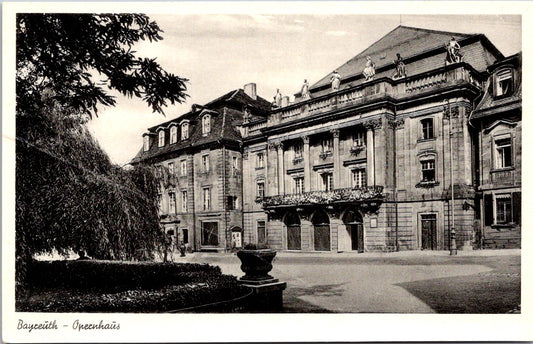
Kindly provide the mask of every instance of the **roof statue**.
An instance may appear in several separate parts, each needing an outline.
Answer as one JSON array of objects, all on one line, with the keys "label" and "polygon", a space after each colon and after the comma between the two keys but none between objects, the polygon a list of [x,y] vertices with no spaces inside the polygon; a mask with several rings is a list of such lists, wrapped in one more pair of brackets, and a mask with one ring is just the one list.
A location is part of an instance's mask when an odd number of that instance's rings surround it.
[{"label": "roof statue", "polygon": [[398,53],[396,54],[397,58],[394,62],[396,68],[395,72],[393,76],[393,79],[398,79],[406,77],[406,67],[400,54]]},{"label": "roof statue", "polygon": [[275,107],[281,107],[282,99],[282,94],[281,94],[279,89],[278,88],[274,97],[274,100],[272,105]]},{"label": "roof statue", "polygon": [[333,91],[339,90],[341,79],[341,77],[339,73],[338,73],[336,69],[332,74],[330,79],[331,81],[331,86]]},{"label": "roof statue", "polygon": [[305,79],[301,89],[301,95],[302,99],[309,99],[310,97],[309,84],[307,80],[308,79]]},{"label": "roof statue", "polygon": [[447,45],[446,46],[447,53],[446,58],[446,62],[445,60],[446,65],[454,63],[457,63],[462,61],[462,56],[460,53],[460,46],[453,36],[451,38]]},{"label": "roof statue", "polygon": [[363,74],[365,78],[365,81],[368,81],[373,80],[373,79],[375,75],[375,65],[370,56],[367,56],[366,58],[367,60],[365,64],[365,67],[363,71]]}]

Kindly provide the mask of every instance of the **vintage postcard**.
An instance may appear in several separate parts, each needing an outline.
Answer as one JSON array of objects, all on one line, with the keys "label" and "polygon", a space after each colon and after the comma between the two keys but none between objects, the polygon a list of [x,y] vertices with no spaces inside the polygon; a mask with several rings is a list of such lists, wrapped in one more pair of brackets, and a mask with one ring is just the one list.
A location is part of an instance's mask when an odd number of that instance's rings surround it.
[{"label": "vintage postcard", "polygon": [[527,105],[531,20],[527,3],[479,2],[308,2],[44,3],[4,3],[2,57],[2,340],[6,342],[142,342],[335,341],[508,341],[533,339],[528,266],[531,259],[531,198],[528,193],[528,126]]}]

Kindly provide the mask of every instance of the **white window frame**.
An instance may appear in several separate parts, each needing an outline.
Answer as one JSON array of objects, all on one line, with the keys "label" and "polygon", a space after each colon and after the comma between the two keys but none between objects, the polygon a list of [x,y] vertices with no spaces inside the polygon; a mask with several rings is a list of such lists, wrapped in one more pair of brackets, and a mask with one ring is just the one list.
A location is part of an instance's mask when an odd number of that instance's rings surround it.
[{"label": "white window frame", "polygon": [[165,131],[161,129],[158,133],[158,147],[160,148],[164,146],[165,144]]},{"label": "white window frame", "polygon": [[169,194],[169,213],[175,214],[177,210],[176,197],[176,195],[174,191],[169,191],[168,196]]},{"label": "white window frame", "polygon": [[[513,85],[513,72],[511,68],[506,68],[499,71],[495,74],[495,96],[498,97],[506,96],[503,92],[503,88],[501,86],[501,82],[506,80],[510,80],[511,86],[510,84],[511,89],[510,93],[514,92],[513,91],[512,89]],[[511,94],[507,94],[507,97],[509,95]]]},{"label": "white window frame", "polygon": [[264,153],[262,152],[258,152],[256,156],[256,168],[264,168]]},{"label": "white window frame", "polygon": [[187,122],[183,122],[181,125],[181,140],[185,140],[189,138],[189,123]]},{"label": "white window frame", "polygon": [[[256,197],[260,198],[264,198],[265,196],[265,180],[258,180],[256,183]],[[261,187],[259,186],[262,185]]]},{"label": "white window frame", "polygon": [[300,194],[304,193],[304,177],[302,176],[295,176],[293,179],[294,186],[293,193],[296,194]]},{"label": "white window frame", "polygon": [[[421,166],[421,180],[424,182],[434,182],[437,180],[436,165],[436,159],[434,158],[425,158],[427,159],[420,160]],[[433,180],[424,180],[424,171],[431,171],[429,170],[433,170]],[[426,168],[431,164],[432,162],[432,168]]]},{"label": "white window frame", "polygon": [[354,168],[351,170],[352,180],[352,188],[363,188],[367,186],[367,180],[366,169],[362,167],[357,167],[359,168]]},{"label": "white window frame", "polygon": [[355,130],[352,134],[352,138],[353,146],[362,147],[366,145],[366,132],[359,130]]},{"label": "white window frame", "polygon": [[180,175],[182,176],[186,176],[187,174],[187,160],[185,159],[181,160],[180,161]]},{"label": "white window frame", "polygon": [[209,154],[203,154],[201,160],[202,158],[202,170],[204,173],[208,173],[210,170]]},{"label": "white window frame", "polygon": [[209,187],[204,187],[203,190],[203,209],[206,210],[211,210],[211,188]]},{"label": "white window frame", "polygon": [[[511,168],[514,166],[513,147],[513,140],[511,135],[503,135],[499,136],[493,137],[493,141],[494,151],[493,155],[494,159],[493,168],[496,169],[502,169]],[[505,161],[505,154],[503,148],[508,148],[509,153],[510,165],[504,167]],[[505,140],[509,140],[509,144],[499,145],[497,143]]]},{"label": "white window frame", "polygon": [[143,151],[147,152],[150,148],[150,137],[147,135],[146,134],[143,138]]},{"label": "white window frame", "polygon": [[187,190],[182,190],[181,193],[181,203],[182,207],[181,208],[182,212],[187,212],[188,210],[187,192]]},{"label": "white window frame", "polygon": [[[494,224],[499,225],[503,225],[510,224],[514,221],[513,216],[513,205],[512,194],[510,193],[502,193],[498,194],[494,194],[494,206],[493,210],[494,218]],[[505,221],[503,222],[499,220],[498,205],[498,200],[509,200],[509,218]]]},{"label": "white window frame", "polygon": [[207,114],[203,116],[202,121],[202,132],[203,136],[207,136],[211,131],[211,116]]},{"label": "white window frame", "polygon": [[177,128],[174,124],[170,129],[170,144],[173,144],[177,142]]},{"label": "white window frame", "polygon": [[321,174],[322,191],[332,191],[334,190],[333,177],[333,173],[331,172],[326,172]]}]

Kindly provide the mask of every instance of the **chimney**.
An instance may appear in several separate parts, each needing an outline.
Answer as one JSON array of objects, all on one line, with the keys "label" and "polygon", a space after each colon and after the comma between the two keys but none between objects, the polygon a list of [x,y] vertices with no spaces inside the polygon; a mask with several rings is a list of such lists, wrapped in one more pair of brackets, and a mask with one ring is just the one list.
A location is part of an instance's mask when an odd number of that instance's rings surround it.
[{"label": "chimney", "polygon": [[247,95],[254,100],[257,100],[256,85],[255,83],[249,83],[244,85],[244,91],[246,95]]},{"label": "chimney", "polygon": [[281,104],[282,107],[288,106],[290,104],[289,100],[289,96],[283,96]]}]

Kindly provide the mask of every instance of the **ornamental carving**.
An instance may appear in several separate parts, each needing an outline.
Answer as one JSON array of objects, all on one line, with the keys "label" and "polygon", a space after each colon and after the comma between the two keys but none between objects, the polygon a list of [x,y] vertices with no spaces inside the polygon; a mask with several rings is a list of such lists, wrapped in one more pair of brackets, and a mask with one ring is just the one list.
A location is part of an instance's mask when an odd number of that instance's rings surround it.
[{"label": "ornamental carving", "polygon": [[339,129],[333,129],[329,132],[331,132],[333,137],[335,138],[339,138]]},{"label": "ornamental carving", "polygon": [[248,158],[249,152],[249,148],[244,148],[242,156],[244,160],[247,160]]},{"label": "ornamental carving", "polygon": [[302,139],[304,144],[309,144],[309,136],[305,135],[307,136],[303,136]]},{"label": "ornamental carving", "polygon": [[368,130],[373,129],[371,130],[381,129],[382,127],[382,119],[380,118],[376,119],[369,120],[363,123],[363,126]]},{"label": "ornamental carving", "polygon": [[391,120],[388,122],[389,128],[394,129],[392,130],[401,129],[404,127],[405,121],[402,117],[401,119]]}]

